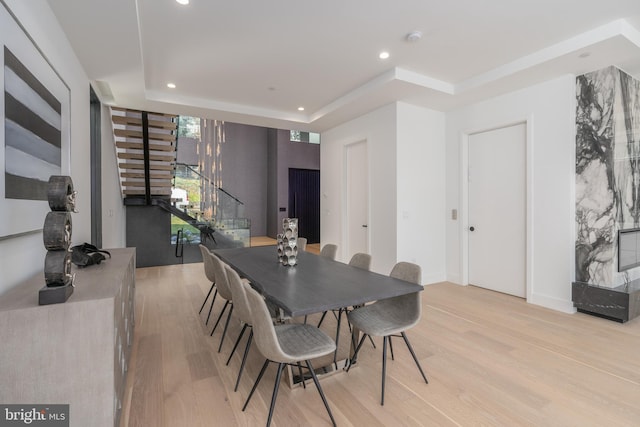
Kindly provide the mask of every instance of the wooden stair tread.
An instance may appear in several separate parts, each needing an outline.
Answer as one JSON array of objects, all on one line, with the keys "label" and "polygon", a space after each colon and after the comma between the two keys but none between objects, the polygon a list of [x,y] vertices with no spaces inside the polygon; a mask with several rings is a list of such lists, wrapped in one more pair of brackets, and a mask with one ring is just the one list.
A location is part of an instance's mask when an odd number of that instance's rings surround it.
[{"label": "wooden stair tread", "polygon": [[[116,147],[127,150],[144,150],[142,142],[139,138],[125,138],[118,136],[120,137],[116,137]],[[149,145],[149,149],[153,151],[175,151],[176,147],[172,142],[164,141],[156,141]]]},{"label": "wooden stair tread", "polygon": [[[147,191],[143,190],[136,190],[126,189],[122,192],[126,195],[145,195]],[[151,195],[170,195],[171,193],[171,189],[163,190],[165,189],[158,189],[156,190],[152,189],[151,191]]]},{"label": "wooden stair tread", "polygon": [[[116,141],[116,147],[123,149],[143,150],[143,143],[139,142]],[[169,144],[165,145],[157,144],[149,144],[149,151],[156,151],[171,152],[175,151],[175,146]]]},{"label": "wooden stair tread", "polygon": [[[149,160],[154,161],[167,162],[171,162],[175,161],[175,156],[158,155],[150,153],[149,156]],[[121,159],[125,159],[144,160],[144,153],[118,153],[117,157]]]},{"label": "wooden stair tread", "polygon": [[[141,127],[142,125],[142,119],[136,117],[124,116],[112,115],[112,119],[113,123],[120,125],[138,126]],[[155,120],[148,120],[149,127],[154,128],[171,130],[175,130],[177,127],[177,123],[171,121]]]},{"label": "wooden stair tread", "polygon": [[[121,172],[120,175],[121,178],[133,178],[144,179],[145,177],[144,172]],[[150,172],[150,179],[162,179],[171,180],[174,176],[170,173]]]},{"label": "wooden stair tread", "polygon": [[[120,137],[130,137],[143,139],[143,131],[120,129],[115,129],[114,132],[115,136]],[[149,133],[148,137],[151,140],[175,142],[175,135],[171,134]]]},{"label": "wooden stair tread", "polygon": [[[119,163],[119,167],[122,169],[127,169],[144,170],[144,163]],[[157,170],[174,171],[174,165],[161,164],[150,164],[150,170]]]},{"label": "wooden stair tread", "polygon": [[[155,188],[172,187],[172,183],[170,181],[168,182],[156,182],[152,181],[151,180],[150,185],[151,188]],[[143,181],[135,182],[129,181],[125,181],[121,183],[125,187],[145,187],[145,182]]]},{"label": "wooden stair tread", "polygon": [[[111,106],[112,111],[118,111],[127,113],[142,114],[142,111],[134,109],[125,108],[123,107]],[[153,115],[163,117],[173,118],[177,118],[178,116],[174,114],[170,114],[155,112],[146,112],[150,115]]]}]

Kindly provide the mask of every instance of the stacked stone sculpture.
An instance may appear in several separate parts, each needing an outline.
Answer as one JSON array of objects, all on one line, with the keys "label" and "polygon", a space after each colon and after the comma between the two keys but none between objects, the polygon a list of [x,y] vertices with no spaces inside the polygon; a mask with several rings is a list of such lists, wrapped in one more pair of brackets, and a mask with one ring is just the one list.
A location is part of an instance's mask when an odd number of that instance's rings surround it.
[{"label": "stacked stone sculpture", "polygon": [[278,251],[279,259],[284,266],[293,266],[297,264],[298,246],[297,247],[298,231],[298,218],[285,218],[283,221],[283,233],[278,236]]},{"label": "stacked stone sculpture", "polygon": [[51,176],[48,185],[48,201],[51,211],[46,216],[43,229],[43,241],[47,252],[44,265],[44,274],[46,286],[39,290],[39,304],[44,305],[65,302],[73,292],[73,276],[71,272],[71,254],[70,250],[72,230],[71,212],[75,212],[75,199],[76,193],[73,189],[73,184],[70,176]]}]

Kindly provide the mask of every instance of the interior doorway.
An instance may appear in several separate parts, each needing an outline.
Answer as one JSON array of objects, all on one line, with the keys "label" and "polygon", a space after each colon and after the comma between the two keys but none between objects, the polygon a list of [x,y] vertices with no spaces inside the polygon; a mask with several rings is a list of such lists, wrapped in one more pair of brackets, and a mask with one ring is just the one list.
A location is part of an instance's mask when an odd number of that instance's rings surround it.
[{"label": "interior doorway", "polygon": [[526,237],[527,233],[526,206],[527,202],[526,171],[526,122],[470,135],[468,142],[468,273],[469,283],[477,286],[521,297],[526,297]]},{"label": "interior doorway", "polygon": [[301,169],[289,168],[289,204],[288,209],[289,217],[298,218],[298,236],[307,238],[309,244],[320,243],[320,170]]},{"label": "interior doorway", "polygon": [[345,259],[349,259],[354,254],[360,252],[369,253],[369,179],[368,156],[368,147],[366,141],[360,141],[355,143],[345,146],[345,173],[346,181],[345,185],[346,189],[345,193],[346,219],[347,233],[346,231]]},{"label": "interior doorway", "polygon": [[101,113],[101,103],[92,86],[90,86],[90,160],[91,166],[90,170],[91,202],[91,243],[100,248],[102,247],[102,209],[101,152]]}]

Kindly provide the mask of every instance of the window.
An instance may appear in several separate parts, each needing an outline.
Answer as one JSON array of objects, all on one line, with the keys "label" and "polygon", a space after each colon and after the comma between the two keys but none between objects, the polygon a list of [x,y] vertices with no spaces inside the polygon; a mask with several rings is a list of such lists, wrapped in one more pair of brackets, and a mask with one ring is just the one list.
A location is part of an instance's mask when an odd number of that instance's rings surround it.
[{"label": "window", "polygon": [[319,133],[299,131],[295,130],[290,130],[290,142],[298,142],[316,144],[320,144],[320,135]]}]

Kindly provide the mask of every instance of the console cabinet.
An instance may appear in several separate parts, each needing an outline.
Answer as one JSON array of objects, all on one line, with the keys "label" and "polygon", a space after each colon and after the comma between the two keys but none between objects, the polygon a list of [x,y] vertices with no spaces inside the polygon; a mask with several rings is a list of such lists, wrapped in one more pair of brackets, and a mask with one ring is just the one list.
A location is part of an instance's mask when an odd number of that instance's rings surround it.
[{"label": "console cabinet", "polygon": [[0,401],[4,404],[70,404],[70,425],[79,427],[96,426],[118,426],[125,388],[127,367],[133,340],[135,281],[135,248],[109,249],[113,257],[100,264],[81,269],[75,268],[74,292],[66,303],[38,306],[38,290],[44,286],[44,276],[40,274],[0,295]]}]

